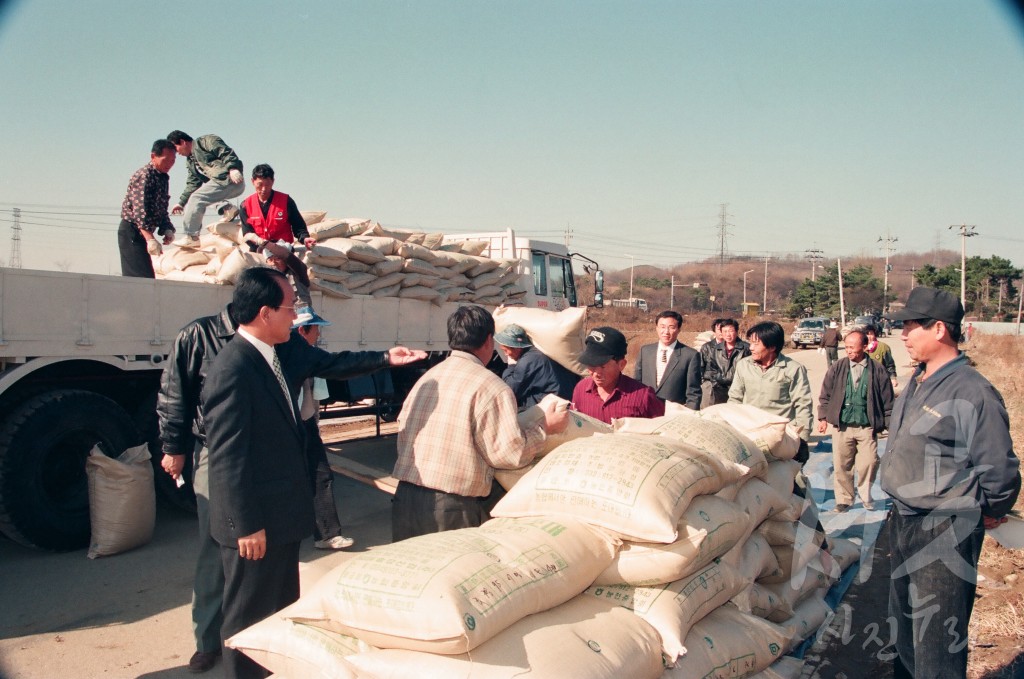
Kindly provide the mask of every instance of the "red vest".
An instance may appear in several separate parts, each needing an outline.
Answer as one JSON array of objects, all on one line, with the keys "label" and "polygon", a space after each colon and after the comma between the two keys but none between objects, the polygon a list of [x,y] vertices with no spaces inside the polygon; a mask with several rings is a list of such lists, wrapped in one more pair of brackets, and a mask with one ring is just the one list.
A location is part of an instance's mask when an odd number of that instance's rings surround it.
[{"label": "red vest", "polygon": [[274,190],[272,194],[266,217],[264,217],[257,194],[255,193],[246,198],[243,203],[249,223],[253,228],[256,234],[265,240],[274,241],[284,240],[290,244],[294,239],[288,217],[288,195]]}]

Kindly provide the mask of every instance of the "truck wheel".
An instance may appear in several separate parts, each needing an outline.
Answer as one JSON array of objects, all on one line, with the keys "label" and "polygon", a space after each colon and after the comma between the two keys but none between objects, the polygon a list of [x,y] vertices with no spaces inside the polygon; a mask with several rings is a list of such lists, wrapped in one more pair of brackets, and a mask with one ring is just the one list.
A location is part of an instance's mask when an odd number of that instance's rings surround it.
[{"label": "truck wheel", "polygon": [[114,456],[139,443],[140,437],[129,415],[114,401],[93,392],[74,390],[56,390],[35,396],[10,413],[0,429],[0,530],[11,539],[24,545],[59,551],[79,549],[88,545],[90,534],[89,506],[85,462],[90,450],[98,443],[106,454]]}]

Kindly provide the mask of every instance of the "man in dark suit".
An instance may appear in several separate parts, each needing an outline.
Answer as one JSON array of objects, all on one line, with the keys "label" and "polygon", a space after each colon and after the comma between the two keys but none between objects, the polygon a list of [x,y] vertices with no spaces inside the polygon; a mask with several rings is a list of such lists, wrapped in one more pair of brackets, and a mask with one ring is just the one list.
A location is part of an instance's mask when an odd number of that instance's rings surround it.
[{"label": "man in dark suit", "polygon": [[674,311],[668,310],[658,314],[655,322],[660,342],[641,347],[635,370],[635,378],[655,390],[656,395],[663,400],[681,404],[693,410],[700,410],[701,400],[702,361],[699,353],[677,340],[682,324],[682,316]]},{"label": "man in dark suit", "polygon": [[[315,363],[332,358],[325,352],[310,352],[306,341],[292,335],[295,293],[287,278],[276,270],[260,267],[246,270],[238,280],[230,308],[238,324],[234,338],[216,355],[201,392],[209,455],[210,534],[220,547],[224,578],[222,635],[225,639],[295,601],[299,596],[298,544],[313,531],[313,500],[306,466],[305,435],[295,398],[299,381],[288,377],[294,374],[317,374]],[[269,673],[239,652],[228,649],[223,653],[226,677],[266,677]],[[425,354],[398,347],[380,357],[380,364],[399,365],[421,359]],[[292,357],[290,344],[301,341],[307,351]]]}]

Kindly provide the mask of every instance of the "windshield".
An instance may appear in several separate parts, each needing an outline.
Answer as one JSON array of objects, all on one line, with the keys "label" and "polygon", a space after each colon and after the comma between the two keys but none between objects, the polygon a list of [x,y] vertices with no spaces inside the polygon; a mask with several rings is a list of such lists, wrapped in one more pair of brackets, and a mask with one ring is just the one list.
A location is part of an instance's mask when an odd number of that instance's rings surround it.
[{"label": "windshield", "polygon": [[823,329],[824,325],[824,321],[817,319],[805,319],[800,321],[797,327],[800,329]]}]

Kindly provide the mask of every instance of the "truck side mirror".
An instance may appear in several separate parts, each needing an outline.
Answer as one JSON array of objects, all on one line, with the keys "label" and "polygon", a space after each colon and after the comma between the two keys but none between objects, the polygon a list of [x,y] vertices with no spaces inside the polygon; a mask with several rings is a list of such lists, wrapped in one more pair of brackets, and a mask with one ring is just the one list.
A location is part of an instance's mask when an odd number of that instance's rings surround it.
[{"label": "truck side mirror", "polygon": [[603,271],[599,270],[595,272],[595,293],[602,293],[604,289],[604,278]]},{"label": "truck side mirror", "polygon": [[595,292],[594,303],[594,308],[603,308],[603,292]]}]

